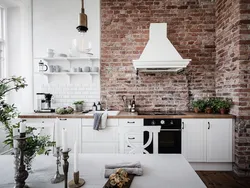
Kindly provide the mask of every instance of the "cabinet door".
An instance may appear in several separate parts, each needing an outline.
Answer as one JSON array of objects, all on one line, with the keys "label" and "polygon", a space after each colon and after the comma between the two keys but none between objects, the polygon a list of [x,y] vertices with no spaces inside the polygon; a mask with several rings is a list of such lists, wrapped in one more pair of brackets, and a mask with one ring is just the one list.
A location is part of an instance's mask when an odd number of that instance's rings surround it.
[{"label": "cabinet door", "polygon": [[26,119],[26,126],[30,127],[34,127],[38,130],[34,130],[33,132],[35,135],[39,135],[37,134],[44,136],[50,136],[50,141],[54,141],[54,131],[55,119]]},{"label": "cabinet door", "polygon": [[205,162],[206,160],[206,134],[206,130],[204,127],[204,120],[202,119],[182,119],[182,153],[186,159],[190,162]]},{"label": "cabinet door", "polygon": [[232,162],[232,119],[207,119],[205,123],[205,126],[207,130],[207,162]]},{"label": "cabinet door", "polygon": [[74,144],[77,139],[79,142],[78,135],[79,128],[81,125],[81,119],[65,118],[60,118],[59,121],[59,126],[58,133],[55,134],[59,134],[60,142],[61,144],[62,140],[61,137],[63,128],[67,130],[67,137],[68,147],[72,149],[73,151],[74,147]]}]

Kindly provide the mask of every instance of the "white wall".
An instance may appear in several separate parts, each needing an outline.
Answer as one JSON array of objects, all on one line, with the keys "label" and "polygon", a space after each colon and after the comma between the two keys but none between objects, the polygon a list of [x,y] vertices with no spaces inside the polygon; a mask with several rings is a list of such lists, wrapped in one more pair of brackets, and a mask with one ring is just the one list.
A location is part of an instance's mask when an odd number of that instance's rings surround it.
[{"label": "white wall", "polygon": [[31,14],[31,0],[9,0],[8,4],[3,2],[7,9],[7,39],[6,37],[7,45],[7,76],[9,77],[14,75],[19,76],[25,77],[28,85],[25,89],[22,89],[17,92],[13,91],[8,97],[8,103],[14,103],[20,112],[27,112],[32,111],[33,108],[32,104],[33,100],[33,79],[32,75],[33,71],[32,64],[32,49]]},{"label": "white wall", "polygon": [[[7,50],[8,54],[7,53],[8,58],[7,65],[8,68],[7,73],[8,76],[17,75],[15,76],[20,76],[21,72],[19,71],[22,70],[22,64],[20,60],[21,58],[21,23],[20,16],[21,18],[20,8],[18,7],[11,7],[7,9],[7,38],[8,46]],[[19,110],[21,107],[21,95],[16,92],[11,92],[8,99],[9,104],[10,103],[15,103],[16,106]]]},{"label": "white wall", "polygon": [[[33,5],[33,14],[34,46],[34,57],[42,57],[47,55],[46,50],[48,48],[52,48],[58,53],[68,53],[68,49],[71,47],[72,41],[75,37],[76,38],[79,34],[76,29],[78,25],[78,15],[80,12],[81,4],[81,0],[34,0]],[[100,0],[85,0],[85,11],[88,17],[88,27],[89,29],[86,35],[86,39],[92,42],[93,51],[96,56],[99,56],[100,52]]]},{"label": "white wall", "polygon": [[[33,40],[34,62],[34,72],[38,71],[37,67],[40,57],[47,57],[47,47],[55,50],[56,54],[61,53],[69,54],[67,53],[72,46],[72,40],[79,37],[79,32],[75,29],[78,25],[78,17],[81,7],[81,0],[33,0]],[[52,105],[53,108],[65,106],[72,106],[73,101],[81,100],[85,100],[85,109],[89,109],[93,103],[100,100],[100,76],[93,76],[93,78],[87,75],[85,76],[72,76],[70,83],[66,75],[59,76],[57,75],[50,76],[48,81],[47,77],[35,74],[34,76],[35,80],[34,85],[34,97],[37,92],[52,93],[55,99]],[[85,12],[88,17],[88,31],[85,36],[86,44],[91,41],[92,47],[92,51],[96,57],[100,57],[100,0],[85,0]],[[73,67],[78,67],[91,66],[91,62],[76,62]],[[54,65],[59,65],[68,70],[68,64],[64,62],[54,62]],[[95,61],[93,66],[99,66],[100,61]],[[34,100],[34,109],[36,109],[36,100]]]}]

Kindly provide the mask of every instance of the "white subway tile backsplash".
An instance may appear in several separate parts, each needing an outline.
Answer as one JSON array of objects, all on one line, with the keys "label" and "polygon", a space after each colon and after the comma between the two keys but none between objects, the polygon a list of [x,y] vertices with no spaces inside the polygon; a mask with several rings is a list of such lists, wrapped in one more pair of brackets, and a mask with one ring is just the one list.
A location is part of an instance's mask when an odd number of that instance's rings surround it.
[{"label": "white subway tile backsplash", "polygon": [[56,83],[42,84],[40,88],[42,88],[40,92],[44,92],[53,94],[53,97],[52,108],[62,107],[66,106],[70,106],[74,107],[73,103],[76,101],[80,100],[84,100],[84,109],[91,109],[92,106],[94,102],[98,102],[100,99],[100,91],[99,80],[95,80],[97,81],[83,83],[69,84],[63,84],[65,83],[60,84]]}]

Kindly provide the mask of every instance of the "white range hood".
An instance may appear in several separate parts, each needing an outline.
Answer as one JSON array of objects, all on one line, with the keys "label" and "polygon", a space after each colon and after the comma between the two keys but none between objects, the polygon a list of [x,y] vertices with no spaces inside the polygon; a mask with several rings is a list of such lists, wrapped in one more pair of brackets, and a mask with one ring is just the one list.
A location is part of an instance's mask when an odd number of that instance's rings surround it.
[{"label": "white range hood", "polygon": [[139,59],[140,60],[133,60],[133,64],[136,70],[140,70],[140,72],[177,72],[181,70],[187,66],[191,60],[192,59],[183,59],[167,37],[167,23],[152,23],[150,24],[149,35],[149,40]]}]

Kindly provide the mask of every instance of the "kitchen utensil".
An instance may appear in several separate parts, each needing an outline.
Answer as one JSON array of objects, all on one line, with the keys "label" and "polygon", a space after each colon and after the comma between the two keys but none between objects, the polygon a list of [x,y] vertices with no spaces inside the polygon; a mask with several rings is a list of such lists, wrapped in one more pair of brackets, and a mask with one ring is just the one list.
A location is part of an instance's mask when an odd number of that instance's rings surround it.
[{"label": "kitchen utensil", "polygon": [[[44,72],[48,70],[48,66],[41,60],[39,62],[39,72]],[[44,70],[44,68],[45,68],[45,69]]]}]

